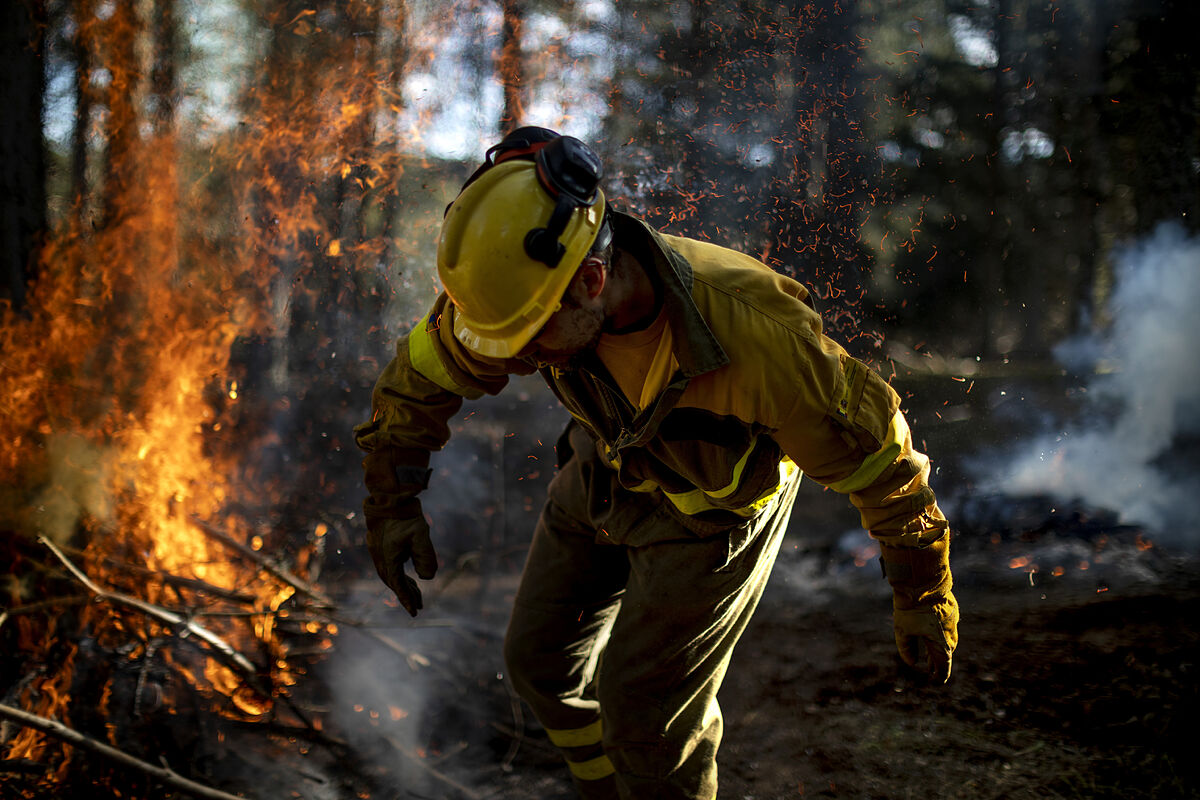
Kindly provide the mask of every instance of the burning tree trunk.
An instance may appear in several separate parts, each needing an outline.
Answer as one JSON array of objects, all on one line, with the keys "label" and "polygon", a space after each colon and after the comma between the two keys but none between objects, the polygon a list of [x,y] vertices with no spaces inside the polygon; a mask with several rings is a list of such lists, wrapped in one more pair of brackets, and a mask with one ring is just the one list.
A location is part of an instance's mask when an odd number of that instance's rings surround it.
[{"label": "burning tree trunk", "polygon": [[139,125],[142,121],[141,109],[145,86],[143,78],[145,72],[138,59],[138,46],[145,34],[144,22],[137,15],[132,0],[112,3],[103,24],[100,41],[105,45],[104,63],[108,75],[104,91],[106,113],[104,175],[104,217],[106,224],[111,226],[123,216],[137,213],[144,196],[133,190],[139,181],[139,173],[143,165],[140,158]]}]

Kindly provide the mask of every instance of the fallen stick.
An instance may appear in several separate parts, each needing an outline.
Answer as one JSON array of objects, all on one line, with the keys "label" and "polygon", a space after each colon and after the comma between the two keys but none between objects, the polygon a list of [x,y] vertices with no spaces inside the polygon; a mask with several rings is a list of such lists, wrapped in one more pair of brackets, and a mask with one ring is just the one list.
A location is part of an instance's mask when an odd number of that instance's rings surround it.
[{"label": "fallen stick", "polygon": [[146,568],[112,559],[104,559],[105,566],[161,581],[165,584],[189,589],[209,595],[213,597],[241,604],[249,604],[254,602],[255,597],[251,594],[223,588],[195,578],[188,578]]},{"label": "fallen stick", "polygon": [[108,591],[96,584],[81,570],[52,542],[44,536],[39,536],[38,541],[45,545],[61,561],[71,574],[100,599],[136,609],[183,632],[181,636],[192,635],[209,645],[240,669],[252,676],[257,674],[253,664],[243,655],[217,635],[192,620],[169,610],[134,597],[117,592]]},{"label": "fallen stick", "polygon": [[82,595],[57,598],[29,603],[25,605],[0,611],[0,628],[4,625],[10,617],[42,611],[72,605],[81,605],[88,602],[88,598]]},{"label": "fallen stick", "polygon": [[407,759],[432,777],[458,792],[469,800],[483,800],[484,796],[461,784],[432,766],[419,756],[409,751],[393,737],[385,735],[383,738],[398,752]]},{"label": "fallen stick", "polygon": [[[106,567],[158,580],[169,586],[187,588],[215,597],[242,604],[251,604],[255,599],[253,595],[219,587],[202,580],[179,576],[160,570],[155,570],[112,558],[104,558],[102,562]],[[74,557],[84,557],[84,550],[60,545],[62,552]]]},{"label": "fallen stick", "polygon": [[336,607],[336,603],[321,591],[277,564],[265,556],[219,530],[203,520],[193,516],[190,520],[202,533],[257,563],[261,567],[275,577],[316,601],[319,605],[331,608]]},{"label": "fallen stick", "polygon": [[55,720],[45,718],[5,704],[0,704],[0,716],[37,730],[73,745],[80,747],[151,776],[173,788],[206,800],[245,800],[244,796],[231,794],[196,782],[180,775],[169,768],[156,766],[116,748],[91,738]]},{"label": "fallen stick", "polygon": [[405,659],[410,669],[414,671],[421,667],[430,667],[432,663],[428,657],[404,647],[391,638],[372,629],[366,622],[353,618],[327,613],[326,617],[332,621],[356,631],[380,643]]}]

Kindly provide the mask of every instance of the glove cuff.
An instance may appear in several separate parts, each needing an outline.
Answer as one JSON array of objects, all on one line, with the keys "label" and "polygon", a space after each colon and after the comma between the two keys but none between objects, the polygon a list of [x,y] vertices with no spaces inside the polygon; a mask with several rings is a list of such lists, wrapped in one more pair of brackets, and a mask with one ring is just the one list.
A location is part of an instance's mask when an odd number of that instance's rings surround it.
[{"label": "glove cuff", "polygon": [[364,516],[369,527],[378,521],[392,519],[404,520],[422,517],[422,509],[419,499],[407,495],[387,494],[372,494],[365,498],[363,504]]},{"label": "glove cuff", "polygon": [[428,466],[430,455],[428,451],[412,448],[397,449],[391,448],[366,454],[362,462],[365,482],[368,492],[372,495],[396,495],[414,496],[427,488],[431,472]]},{"label": "glove cuff", "polygon": [[880,563],[883,576],[889,581],[894,593],[894,608],[902,610],[925,608],[942,601],[950,595],[953,581],[949,565],[949,531],[938,539],[922,547],[897,547],[880,543]]}]

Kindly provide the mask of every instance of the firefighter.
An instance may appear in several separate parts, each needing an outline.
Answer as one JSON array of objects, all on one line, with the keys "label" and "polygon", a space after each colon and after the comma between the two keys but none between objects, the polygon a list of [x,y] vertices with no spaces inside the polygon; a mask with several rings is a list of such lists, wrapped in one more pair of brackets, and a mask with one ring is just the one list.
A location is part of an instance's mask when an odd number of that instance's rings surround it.
[{"label": "firefighter", "polygon": [[717,790],[716,756],[723,725],[716,697],[734,647],[757,605],[779,548],[802,474],[849,497],[881,551],[881,564],[893,590],[894,637],[902,659],[940,684],[947,680],[957,639],[958,608],[951,590],[948,524],[929,485],[930,461],[915,449],[897,395],[883,379],[826,336],[806,288],[750,257],[712,244],[663,234],[605,203],[599,159],[583,142],[544,129],[522,127],[494,147],[445,213],[436,260],[444,291],[397,349],[374,389],[372,420],[356,428],[356,442],[365,452],[367,544],[378,574],[412,616],[423,606],[419,585],[405,571],[410,561],[418,578],[433,579],[438,563],[418,497],[429,481],[429,454],[448,442],[448,421],[467,399],[502,391],[510,375],[539,372],[572,417],[557,447],[559,464],[533,537],[505,639],[505,661],[511,680],[563,754],[581,797],[713,800]]}]

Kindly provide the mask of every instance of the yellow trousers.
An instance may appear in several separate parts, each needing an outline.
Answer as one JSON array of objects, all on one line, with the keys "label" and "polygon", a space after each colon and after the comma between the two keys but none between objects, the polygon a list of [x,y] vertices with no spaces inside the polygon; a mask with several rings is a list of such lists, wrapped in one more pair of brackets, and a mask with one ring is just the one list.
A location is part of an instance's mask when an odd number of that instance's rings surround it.
[{"label": "yellow trousers", "polygon": [[717,790],[716,754],[722,735],[722,720],[716,697],[736,643],[750,619],[765,586],[788,521],[798,479],[779,492],[776,502],[743,526],[711,531],[684,519],[659,495],[628,492],[615,483],[614,474],[597,459],[591,439],[572,425],[569,441],[571,453],[551,484],[526,563],[505,642],[505,658],[513,684],[564,755],[581,796],[588,799],[714,800]]}]

